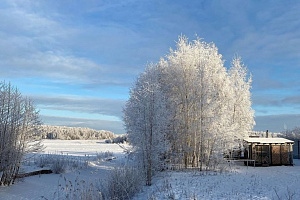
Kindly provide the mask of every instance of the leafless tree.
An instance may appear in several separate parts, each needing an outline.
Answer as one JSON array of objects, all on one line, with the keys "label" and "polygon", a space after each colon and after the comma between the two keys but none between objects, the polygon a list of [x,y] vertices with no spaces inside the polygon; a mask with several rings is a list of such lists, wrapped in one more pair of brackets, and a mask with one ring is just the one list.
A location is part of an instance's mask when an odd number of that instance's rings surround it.
[{"label": "leafless tree", "polygon": [[23,97],[19,91],[9,83],[4,82],[0,82],[0,185],[10,185],[14,183],[15,178],[19,171],[22,159],[25,154],[29,152],[33,152],[37,151],[41,148],[41,144],[39,140],[34,140],[39,132],[39,128],[40,120],[39,122],[38,112],[33,105],[32,100],[26,97]]}]

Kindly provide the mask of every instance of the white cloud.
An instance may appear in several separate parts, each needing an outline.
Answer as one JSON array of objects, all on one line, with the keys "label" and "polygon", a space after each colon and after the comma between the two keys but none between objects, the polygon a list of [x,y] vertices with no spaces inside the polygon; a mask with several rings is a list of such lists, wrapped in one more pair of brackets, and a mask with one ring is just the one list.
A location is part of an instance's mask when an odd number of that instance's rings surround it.
[{"label": "white cloud", "polygon": [[[46,6],[42,3],[38,3],[23,1],[14,1],[4,8],[0,8],[0,52],[0,70],[4,71],[1,76],[10,78],[19,77],[44,77],[50,80],[62,81],[62,83],[81,84],[85,84],[89,87],[93,86],[106,84],[119,85],[131,85],[134,76],[143,70],[143,66],[148,60],[142,58],[147,54],[143,54],[141,50],[134,48],[144,39],[139,34],[125,26],[108,20],[93,24],[88,21],[86,23],[80,20],[86,20],[80,15],[85,15],[84,11],[77,16],[72,13],[67,13],[60,1],[56,3],[62,7],[50,5]],[[81,2],[87,13],[90,8],[90,3]]]},{"label": "white cloud", "polygon": [[98,114],[105,115],[109,117],[112,116],[121,120],[122,118],[122,109],[125,104],[125,100],[115,99],[93,98],[94,97],[62,96],[31,96],[38,108],[43,109],[52,110],[56,110],[61,111],[61,110],[77,112],[83,113]]},{"label": "white cloud", "polygon": [[61,55],[60,53],[46,52],[37,52],[34,54],[29,55],[26,57],[19,56],[17,57],[11,57],[1,61],[2,66],[6,66],[8,68],[5,72],[7,76],[24,77],[32,76],[47,77],[52,79],[61,80],[64,82],[72,82],[87,83],[96,77],[89,76],[92,72],[97,74],[101,71],[101,67],[95,63],[87,59],[83,58],[79,58],[71,56]]}]

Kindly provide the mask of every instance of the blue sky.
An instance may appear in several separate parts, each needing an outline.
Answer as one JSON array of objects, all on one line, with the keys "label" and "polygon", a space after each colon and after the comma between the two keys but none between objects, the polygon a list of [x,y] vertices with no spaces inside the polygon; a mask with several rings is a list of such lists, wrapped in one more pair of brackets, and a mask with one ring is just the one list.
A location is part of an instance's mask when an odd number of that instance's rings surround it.
[{"label": "blue sky", "polygon": [[128,97],[129,90],[139,73],[143,71],[146,64],[150,62],[156,62],[168,53],[170,48],[174,48],[179,35],[183,34],[194,40],[197,35],[207,42],[214,42],[228,67],[234,54],[239,54],[253,76],[252,97],[256,123],[254,130],[282,131],[285,125],[290,129],[300,125],[300,19],[299,15],[300,1],[199,1],[159,0],[155,1],[133,0],[80,0],[76,1],[68,0],[7,0],[0,3],[0,78],[9,82],[18,87],[23,94],[32,98],[40,112],[44,124],[74,126],[83,126],[98,129],[104,129],[123,134],[122,109]]}]

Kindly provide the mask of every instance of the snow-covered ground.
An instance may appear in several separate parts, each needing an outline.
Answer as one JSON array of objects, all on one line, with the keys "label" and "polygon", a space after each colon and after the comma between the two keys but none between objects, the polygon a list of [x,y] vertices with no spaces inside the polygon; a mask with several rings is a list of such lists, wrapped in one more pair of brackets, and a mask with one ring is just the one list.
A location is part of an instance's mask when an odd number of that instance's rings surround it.
[{"label": "snow-covered ground", "polygon": [[[28,177],[21,179],[11,186],[7,187],[0,187],[0,200],[31,200],[46,199],[53,200],[57,195],[57,190],[60,190],[59,184],[62,188],[67,182],[75,184],[75,180],[83,180],[87,183],[91,183],[103,179],[109,173],[107,172],[124,161],[124,155],[123,150],[118,144],[107,144],[102,140],[42,140],[45,148],[41,154],[52,154],[65,155],[69,157],[84,161],[84,160],[88,160],[88,167],[84,169],[68,171],[62,174],[46,174]],[[96,158],[96,153],[105,152],[107,151],[113,152],[116,159],[108,161],[99,162]],[[38,167],[25,165],[23,171],[26,172],[38,169]]]},{"label": "snow-covered ground", "polygon": [[161,173],[154,178],[153,185],[149,187],[143,192],[136,196],[135,200],[144,199],[204,199],[202,200],[211,199],[231,199],[229,200],[235,199],[239,200],[248,199],[261,199],[265,200],[270,199],[292,199],[296,200],[300,199],[300,160],[294,160],[295,166],[283,166],[261,167],[250,167],[245,166],[241,163],[236,163],[229,168],[229,172],[218,173],[214,172],[201,172],[197,171],[183,172],[167,172]]},{"label": "snow-covered ground", "polygon": [[122,154],[123,153],[123,149],[118,146],[117,144],[105,143],[104,140],[43,140],[43,145],[44,143],[45,148],[42,153],[61,153],[66,154],[72,156],[95,156],[97,152],[100,152],[111,151],[118,154]]},{"label": "snow-covered ground", "polygon": [[[219,173],[213,172],[202,172],[194,171],[178,172],[174,171],[170,172],[162,172],[156,175],[153,180],[153,185],[149,187],[143,187],[143,191],[135,196],[134,200],[159,199],[300,199],[300,160],[294,160],[295,166],[257,167],[247,167],[241,164],[231,165],[228,172]],[[107,144],[102,141],[89,140],[85,141],[81,140],[72,141],[68,140],[44,140],[45,147],[44,154],[62,154],[77,158],[90,160],[87,168],[69,171],[62,174],[47,174],[36,176],[27,177],[17,182],[13,185],[9,187],[0,187],[0,199],[6,200],[45,199],[55,199],[60,188],[67,184],[73,184],[78,180],[83,180],[87,183],[103,180],[110,170],[114,167],[119,165],[125,161],[125,155],[122,148],[115,144]],[[104,152],[106,151],[113,152],[116,159],[109,161],[98,162],[96,159],[96,152]],[[30,171],[35,166],[26,166],[23,170]]]}]

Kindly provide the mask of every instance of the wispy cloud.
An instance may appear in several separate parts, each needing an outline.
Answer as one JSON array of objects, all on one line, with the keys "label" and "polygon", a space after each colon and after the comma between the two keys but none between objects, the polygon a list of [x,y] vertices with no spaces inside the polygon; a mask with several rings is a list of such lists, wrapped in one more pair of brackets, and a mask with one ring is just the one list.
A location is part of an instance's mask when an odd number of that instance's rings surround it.
[{"label": "wispy cloud", "polygon": [[277,94],[279,95],[268,95],[270,96],[262,95],[256,95],[253,99],[255,105],[268,106],[268,105],[275,106],[281,106],[289,104],[290,105],[300,105],[300,96],[285,95],[281,95]]},{"label": "wispy cloud", "polygon": [[300,105],[300,96],[290,96],[288,97],[283,99],[282,103],[283,101],[283,103],[292,104]]},{"label": "wispy cloud", "polygon": [[30,55],[27,57],[15,56],[17,57],[11,57],[8,59],[1,62],[3,66],[4,64],[8,69],[3,73],[8,76],[23,77],[33,76],[40,77],[47,77],[51,79],[61,80],[63,82],[70,82],[74,83],[75,81],[81,83],[89,83],[89,80],[92,79],[91,81],[96,77],[90,76],[91,71],[97,74],[101,73],[101,67],[95,63],[86,59],[82,58],[78,58],[71,56],[60,55],[60,53],[48,52],[37,52],[34,54]]},{"label": "wispy cloud", "polygon": [[37,106],[41,109],[61,110],[79,112],[83,113],[98,114],[109,116],[112,116],[120,120],[122,119],[122,110],[125,104],[125,100],[111,99],[95,98],[89,97],[67,96],[49,97],[51,96],[31,96]]},{"label": "wispy cloud", "polygon": [[[53,80],[74,84],[78,83],[90,85],[112,84],[117,85],[130,85],[131,81],[126,75],[134,76],[141,71],[143,67],[137,70],[124,60],[130,56],[134,60],[139,58],[139,51],[134,52],[127,49],[134,46],[130,40],[124,40],[119,34],[132,38],[142,38],[133,31],[123,26],[117,24],[113,25],[99,27],[88,24],[74,24],[68,20],[60,20],[64,13],[45,13],[38,9],[43,5],[32,5],[37,9],[33,11],[31,6],[21,6],[17,3],[9,4],[9,8],[1,9],[0,16],[0,42],[0,49],[1,53],[0,68],[6,68],[2,76],[11,77],[44,77]],[[127,70],[122,70],[125,66]]]},{"label": "wispy cloud", "polygon": [[[299,2],[290,1],[288,2],[277,2],[266,1],[262,2],[247,2],[246,5],[239,7],[239,9],[229,9],[235,11],[235,15],[227,15],[230,21],[235,21],[243,19],[242,23],[236,23],[235,25],[237,29],[243,29],[240,31],[235,31],[244,33],[239,35],[233,40],[233,43],[229,49],[240,52],[246,59],[253,58],[261,61],[271,58],[275,60],[268,60],[275,62],[283,58],[292,58],[299,57],[299,51],[297,47],[300,43],[300,30],[296,27],[300,25],[300,20],[297,15],[300,6]],[[235,6],[240,3],[236,1],[232,4],[226,2],[226,7],[230,6]]]},{"label": "wispy cloud", "polygon": [[300,114],[283,114],[281,115],[274,115],[258,116],[255,118],[256,124],[253,130],[262,131],[268,130],[272,132],[277,132],[284,131],[284,125],[286,125],[288,129],[292,129],[300,124]]},{"label": "wispy cloud", "polygon": [[282,102],[282,99],[281,101],[280,97],[272,95],[266,96],[268,95],[255,95],[253,98],[253,104],[257,106],[281,106]]}]

